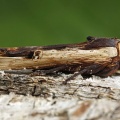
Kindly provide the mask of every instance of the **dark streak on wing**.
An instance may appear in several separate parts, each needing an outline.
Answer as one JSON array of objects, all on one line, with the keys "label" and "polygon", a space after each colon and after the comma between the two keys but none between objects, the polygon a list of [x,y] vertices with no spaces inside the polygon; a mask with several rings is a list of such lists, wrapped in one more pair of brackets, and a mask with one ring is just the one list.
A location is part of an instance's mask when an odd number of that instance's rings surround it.
[{"label": "dark streak on wing", "polygon": [[[96,48],[105,47],[116,47],[116,46],[118,42],[118,40],[117,39],[109,38],[94,38],[96,39],[89,42],[88,41],[88,45],[87,43],[84,49],[87,50]],[[109,41],[109,42],[108,43],[108,41]]]},{"label": "dark streak on wing", "polygon": [[35,50],[52,50],[53,49],[58,50],[62,50],[66,48],[72,48],[70,49],[78,47],[80,49],[84,49],[84,46],[88,43],[86,42],[83,43],[75,44],[62,44],[64,45],[60,44],[62,45],[57,45],[43,46],[36,46],[24,47],[20,47],[6,48],[0,48],[0,56],[15,57],[21,57],[32,58],[33,55]]},{"label": "dark streak on wing", "polygon": [[60,50],[64,49],[68,47],[70,48],[74,48],[77,47],[81,49],[85,47],[84,46],[88,43],[86,42],[82,42],[84,43],[71,44],[65,44],[57,45],[43,46],[42,49],[45,50],[52,50],[50,49]]}]

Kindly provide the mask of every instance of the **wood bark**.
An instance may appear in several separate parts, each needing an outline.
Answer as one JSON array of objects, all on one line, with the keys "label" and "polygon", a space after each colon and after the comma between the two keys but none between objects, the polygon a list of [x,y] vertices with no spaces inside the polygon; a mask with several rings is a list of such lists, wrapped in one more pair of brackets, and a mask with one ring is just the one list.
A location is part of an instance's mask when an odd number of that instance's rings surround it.
[{"label": "wood bark", "polygon": [[34,76],[32,77],[28,75],[8,74],[1,71],[0,78],[0,118],[6,120],[6,119],[13,120],[17,119],[20,120],[26,120],[30,119],[35,120],[39,119],[40,120],[54,120],[52,119],[59,120],[114,120],[119,120],[120,118],[120,76],[114,76],[106,78],[102,78],[94,76],[93,76],[89,78],[84,78],[80,75],[75,78],[75,80],[73,80],[69,81],[66,85],[62,84],[64,80],[71,76],[73,74],[62,74],[51,76],[46,75],[44,76]]}]

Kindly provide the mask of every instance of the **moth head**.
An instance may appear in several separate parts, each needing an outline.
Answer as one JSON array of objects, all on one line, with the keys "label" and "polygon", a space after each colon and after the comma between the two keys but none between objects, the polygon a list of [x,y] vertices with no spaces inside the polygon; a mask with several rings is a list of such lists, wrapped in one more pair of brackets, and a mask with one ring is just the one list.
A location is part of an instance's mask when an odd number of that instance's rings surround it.
[{"label": "moth head", "polygon": [[120,58],[120,41],[118,44],[118,55]]}]

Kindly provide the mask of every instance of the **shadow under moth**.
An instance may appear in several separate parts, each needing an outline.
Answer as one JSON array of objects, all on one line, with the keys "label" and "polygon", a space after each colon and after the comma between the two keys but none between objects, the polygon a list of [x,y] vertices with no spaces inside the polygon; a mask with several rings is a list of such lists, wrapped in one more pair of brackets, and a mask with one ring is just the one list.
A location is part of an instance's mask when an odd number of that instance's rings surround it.
[{"label": "shadow under moth", "polygon": [[82,43],[74,44],[53,45],[49,46],[38,46],[20,47],[4,48],[0,48],[0,70],[4,70],[7,73],[14,73],[29,74],[33,73],[46,74],[59,72],[68,73],[74,73],[74,74],[70,79],[69,77],[67,81],[73,78],[79,74],[84,75],[96,75],[101,77],[105,77],[109,76],[113,74],[119,69],[120,53],[120,39],[114,38],[98,38],[89,36],[88,38],[87,36],[87,41]]}]

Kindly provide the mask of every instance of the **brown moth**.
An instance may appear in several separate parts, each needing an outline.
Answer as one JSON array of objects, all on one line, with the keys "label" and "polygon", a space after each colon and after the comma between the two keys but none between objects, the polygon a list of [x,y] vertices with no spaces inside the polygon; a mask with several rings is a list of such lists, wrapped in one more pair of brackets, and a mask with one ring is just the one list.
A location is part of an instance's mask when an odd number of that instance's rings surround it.
[{"label": "brown moth", "polygon": [[88,36],[86,42],[75,44],[68,44],[60,45],[44,46],[18,47],[8,48],[0,48],[0,70],[3,70],[7,72],[8,72],[10,68],[12,70],[10,71],[21,70],[25,68],[32,71],[29,72],[31,73],[37,71],[41,73],[46,73],[60,72],[75,73],[74,77],[79,74],[86,75],[95,75],[103,77],[107,77],[107,76],[111,75],[117,71],[119,67],[120,55],[120,39],[114,38],[97,38]]}]

